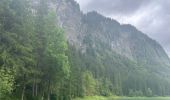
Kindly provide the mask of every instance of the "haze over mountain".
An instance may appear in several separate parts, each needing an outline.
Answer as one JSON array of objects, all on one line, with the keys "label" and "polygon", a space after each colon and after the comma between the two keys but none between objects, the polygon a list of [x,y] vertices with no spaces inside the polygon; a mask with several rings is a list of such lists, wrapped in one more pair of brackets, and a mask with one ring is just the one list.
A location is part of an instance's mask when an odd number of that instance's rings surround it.
[{"label": "haze over mountain", "polygon": [[[149,97],[170,96],[170,60],[164,49],[158,42],[147,35],[131,24],[120,24],[117,20],[104,16],[96,11],[91,11],[87,13],[82,12],[78,3],[73,0],[1,0],[0,3],[0,100],[74,100],[79,100],[79,97],[83,99],[83,97],[93,98],[105,98],[112,99],[125,97]],[[146,3],[142,1],[135,4],[134,9],[139,6],[141,2]],[[126,11],[121,14],[126,14],[128,10],[128,6]],[[99,4],[103,2],[99,0]]]},{"label": "haze over mountain", "polygon": [[[131,43],[128,44],[130,45],[124,45],[123,46],[124,42],[133,41],[132,43],[134,43],[134,45],[140,46],[140,45],[144,47],[139,50],[136,51],[142,51],[142,49],[144,49],[145,45],[152,43],[151,45],[154,46],[154,45],[158,45],[161,51],[165,53],[163,54],[159,54],[159,56],[157,57],[152,57],[154,58],[158,58],[159,60],[163,57],[159,57],[165,55],[164,57],[166,56],[167,61],[162,61],[168,63],[169,65],[169,59],[163,49],[158,43],[147,36],[143,33],[137,30],[134,26],[127,24],[122,24],[122,25],[115,20],[103,16],[95,11],[89,12],[87,14],[83,14],[80,10],[79,5],[73,0],[68,1],[66,0],[66,2],[61,2],[57,4],[60,4],[57,9],[57,12],[59,16],[59,19],[58,19],[60,26],[64,28],[67,34],[68,41],[70,41],[72,45],[73,44],[77,44],[77,46],[82,47],[80,48],[86,49],[86,46],[83,47],[83,40],[87,34],[94,35],[98,36],[96,38],[101,39],[99,40],[104,41],[106,42],[106,44],[110,45],[113,51],[117,51],[117,53],[119,53],[131,59],[135,59],[132,56],[134,52],[133,51],[132,52],[133,48],[131,48]],[[121,46],[121,41],[116,41],[119,43],[117,44],[113,44],[115,40],[115,39],[113,38],[119,39],[122,33],[122,41],[124,41]],[[110,36],[106,37],[108,34],[118,34],[116,38],[116,36],[112,38]],[[137,45],[137,42],[142,43],[146,42],[148,43],[144,44]],[[108,40],[108,38],[111,38],[111,40],[107,42],[104,40]],[[148,53],[146,56],[153,55]],[[120,45],[120,50],[115,50],[118,48],[119,48]],[[155,50],[157,49],[152,47],[154,51]],[[142,53],[146,53],[147,50],[143,50],[146,51]],[[158,52],[154,53],[157,55]],[[131,37],[135,37],[131,39],[130,40]],[[143,40],[139,38],[144,38]],[[135,41],[133,40],[137,39],[137,41]],[[126,47],[124,49],[124,46],[128,46]],[[93,30],[94,31],[89,31],[89,30]],[[153,43],[151,42],[148,41],[153,41]],[[59,2],[61,0],[57,1]],[[105,35],[107,35],[106,36],[102,36]],[[121,50],[122,48],[123,50],[123,51]],[[95,29],[90,29],[93,28]],[[98,35],[95,34],[100,34]],[[102,35],[101,37],[99,36]],[[152,53],[154,52],[149,52]],[[126,39],[127,37],[127,41]]]},{"label": "haze over mountain", "polygon": [[168,0],[125,0],[127,1],[121,0],[76,0],[80,5],[81,10],[86,13],[86,12],[93,11],[93,10],[97,11],[105,16],[108,16],[114,19],[115,19],[121,23],[127,24],[131,24],[135,26],[143,32],[159,42],[164,48],[170,57],[170,31],[168,27],[170,24],[170,20],[169,22],[170,17],[170,13],[169,9],[170,1]]}]

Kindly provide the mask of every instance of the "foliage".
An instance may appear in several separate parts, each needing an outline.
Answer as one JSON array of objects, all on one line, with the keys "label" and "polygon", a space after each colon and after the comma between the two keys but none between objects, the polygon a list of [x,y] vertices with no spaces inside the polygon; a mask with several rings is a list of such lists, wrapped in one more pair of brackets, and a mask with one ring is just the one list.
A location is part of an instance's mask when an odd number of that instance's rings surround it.
[{"label": "foliage", "polygon": [[[0,3],[0,36],[0,45],[1,43],[0,50],[0,69],[1,67],[0,76],[0,94],[6,97],[13,96],[17,98],[22,100],[29,99],[48,99],[52,98],[52,95],[57,98],[63,97],[68,95],[67,92],[63,92],[64,84],[66,84],[70,76],[70,69],[67,54],[66,56],[67,48],[67,44],[64,36],[64,32],[55,24],[56,18],[56,14],[48,9],[48,2],[45,0],[37,1],[36,7],[32,7],[34,2],[26,0],[1,0]],[[60,96],[55,96],[60,93]]]},{"label": "foliage", "polygon": [[146,96],[151,97],[153,96],[152,90],[149,88],[146,90]]},{"label": "foliage", "polygon": [[90,96],[95,95],[96,91],[96,81],[93,77],[92,73],[88,71],[86,72],[83,73],[82,81],[83,79],[82,83],[83,81],[83,87],[85,97],[86,96]]},{"label": "foliage", "polygon": [[1,68],[0,71],[0,99],[4,98],[3,99],[7,96],[6,95],[11,93],[13,89],[14,83],[14,78],[11,71],[7,69]]}]

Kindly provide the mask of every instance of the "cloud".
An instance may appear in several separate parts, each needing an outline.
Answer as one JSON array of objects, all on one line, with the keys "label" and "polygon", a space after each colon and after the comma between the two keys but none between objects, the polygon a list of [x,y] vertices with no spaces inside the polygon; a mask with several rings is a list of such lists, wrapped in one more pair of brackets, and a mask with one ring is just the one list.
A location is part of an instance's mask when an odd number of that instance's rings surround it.
[{"label": "cloud", "polygon": [[148,35],[152,38],[158,41],[165,49],[169,56],[170,56],[170,27],[169,29],[170,23],[170,0],[77,0],[80,4],[81,9],[85,12],[95,10],[102,14],[106,16],[108,16],[119,21],[121,23],[131,24],[135,26],[140,30],[144,32],[144,33]]},{"label": "cloud", "polygon": [[122,14],[122,15],[126,14],[130,14],[134,12],[143,5],[147,5],[150,0],[76,0],[80,3],[82,10],[83,8],[83,11],[87,12],[92,10],[96,10],[103,13],[108,15],[109,14]]}]

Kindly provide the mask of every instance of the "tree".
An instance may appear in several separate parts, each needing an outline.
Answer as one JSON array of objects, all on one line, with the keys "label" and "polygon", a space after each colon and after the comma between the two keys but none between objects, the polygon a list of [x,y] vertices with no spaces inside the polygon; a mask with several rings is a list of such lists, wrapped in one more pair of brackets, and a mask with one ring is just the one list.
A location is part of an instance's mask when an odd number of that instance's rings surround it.
[{"label": "tree", "polygon": [[67,82],[64,81],[68,80],[70,72],[70,68],[67,55],[66,56],[67,48],[68,50],[66,39],[65,41],[64,31],[59,28],[56,24],[56,13],[50,9],[48,8],[48,4],[47,0],[42,0],[38,2],[38,5],[36,9],[37,12],[35,18],[35,43],[34,49],[36,56],[36,64],[37,62],[36,68],[43,74],[40,77],[41,82],[39,84],[40,88],[41,87],[39,91],[42,93],[40,93],[42,97],[42,98],[47,97],[48,100],[50,100],[51,95],[55,95],[60,94],[59,96],[62,97],[63,95],[67,95],[66,94],[65,88],[64,90],[62,89],[66,86],[62,86]]},{"label": "tree", "polygon": [[83,86],[84,94],[86,96],[92,96],[96,94],[96,81],[93,77],[92,73],[88,71],[87,71],[83,73],[83,78],[82,76],[83,84],[82,82]]},{"label": "tree", "polygon": [[0,52],[1,57],[0,61],[2,65],[1,65],[3,68],[11,70],[14,73],[12,74],[16,82],[16,84],[22,85],[23,90],[21,98],[23,100],[24,96],[25,87],[25,83],[27,79],[25,79],[29,72],[30,67],[34,64],[33,63],[32,49],[30,37],[31,37],[31,29],[32,27],[30,19],[29,10],[30,10],[27,5],[28,4],[27,0],[5,0],[7,1],[2,0],[2,2],[1,3],[3,8],[2,9],[0,12],[1,14],[1,18],[2,18],[0,22],[1,28],[0,32],[1,38],[1,54]]},{"label": "tree", "polygon": [[[59,90],[60,92],[60,89],[64,88],[63,84],[65,84],[65,79],[66,81],[69,77],[70,72],[70,68],[68,60],[68,56],[66,54],[67,48],[68,50],[67,44],[64,37],[64,33],[60,28],[56,27],[55,21],[56,17],[54,12],[50,12],[48,16],[47,17],[46,22],[47,20],[46,27],[46,36],[47,40],[46,40],[48,45],[47,45],[45,50],[46,62],[46,66],[47,66],[44,72],[48,80],[47,79],[48,84],[48,88],[49,94],[47,95],[54,94]],[[61,96],[65,94],[66,93],[62,93]]]},{"label": "tree", "polygon": [[0,99],[5,99],[7,96],[6,95],[11,93],[13,89],[14,85],[14,77],[12,73],[13,72],[8,69],[2,68],[0,70]]},{"label": "tree", "polygon": [[135,96],[135,92],[131,89],[129,91],[129,96],[131,97]]},{"label": "tree", "polygon": [[153,96],[152,90],[149,88],[146,90],[146,96],[150,97]]}]

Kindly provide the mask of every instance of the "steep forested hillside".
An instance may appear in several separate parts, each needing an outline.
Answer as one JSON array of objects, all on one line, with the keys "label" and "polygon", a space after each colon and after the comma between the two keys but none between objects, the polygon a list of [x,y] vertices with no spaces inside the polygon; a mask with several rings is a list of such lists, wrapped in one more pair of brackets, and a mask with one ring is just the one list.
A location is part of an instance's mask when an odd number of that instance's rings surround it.
[{"label": "steep forested hillside", "polygon": [[[147,96],[151,95],[169,95],[169,77],[170,65],[170,61],[167,55],[163,49],[160,44],[153,40],[143,33],[131,25],[122,25],[116,21],[110,18],[107,18],[94,11],[84,14],[80,10],[78,4],[73,0],[58,0],[57,4],[61,5],[57,7],[58,21],[60,26],[65,30],[67,38],[69,42],[69,49],[71,53],[71,61],[72,71],[75,74],[77,71],[79,75],[74,79],[80,82],[79,76],[84,77],[84,74],[96,80],[95,85],[92,82],[90,86],[84,87],[83,80],[76,85],[77,89],[72,93],[75,95],[96,95],[94,94],[103,95],[108,95],[112,94],[121,95],[130,95],[128,96],[143,95]],[[85,80],[91,82],[90,78]],[[88,93],[84,91],[92,91]],[[88,87],[94,87],[93,89]],[[85,90],[87,89],[91,89],[93,90]],[[95,89],[96,91],[92,93]],[[80,83],[82,83],[80,87]]]},{"label": "steep forested hillside", "polygon": [[134,27],[130,25],[121,25],[116,21],[105,17],[95,12],[91,12],[84,14],[80,11],[79,6],[74,0],[1,0],[0,3],[0,100],[71,100],[71,98],[97,95],[108,96],[113,95],[124,96],[154,96],[156,95],[161,96],[170,95],[170,74],[168,73],[170,70],[170,61],[167,55],[163,49],[158,43],[139,31]]}]

